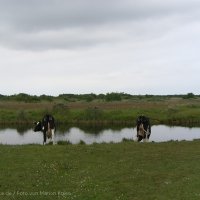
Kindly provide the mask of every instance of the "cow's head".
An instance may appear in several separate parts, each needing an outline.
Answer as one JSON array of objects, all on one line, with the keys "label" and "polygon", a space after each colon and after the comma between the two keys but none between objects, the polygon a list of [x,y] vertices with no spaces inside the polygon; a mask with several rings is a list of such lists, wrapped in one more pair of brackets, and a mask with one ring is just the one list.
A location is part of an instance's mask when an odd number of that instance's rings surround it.
[{"label": "cow's head", "polygon": [[41,121],[37,121],[39,122],[34,122],[35,127],[34,128],[34,132],[42,131],[42,125]]}]

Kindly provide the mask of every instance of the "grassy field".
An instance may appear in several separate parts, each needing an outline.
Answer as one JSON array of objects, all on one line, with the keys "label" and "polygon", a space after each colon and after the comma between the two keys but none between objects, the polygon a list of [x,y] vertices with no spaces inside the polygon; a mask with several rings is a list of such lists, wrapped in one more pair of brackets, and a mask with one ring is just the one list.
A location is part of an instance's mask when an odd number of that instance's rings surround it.
[{"label": "grassy field", "polygon": [[51,145],[43,146],[37,145],[9,146],[0,145],[0,152],[1,161],[0,168],[0,199],[4,200],[13,199],[27,200],[32,199],[52,199],[101,200],[115,200],[119,199],[126,200],[189,200],[195,200],[200,199],[200,141],[186,142],[146,143],[138,143],[131,141],[115,144],[71,145]]},{"label": "grassy field", "polygon": [[109,102],[102,100],[94,100],[89,102],[83,100],[71,101],[67,101],[64,99],[55,99],[51,101],[28,102],[8,100],[10,101],[0,101],[0,123],[32,123],[33,121],[41,119],[44,114],[48,112],[53,114],[59,123],[86,123],[90,122],[105,123],[121,123],[132,124],[139,115],[143,114],[148,116],[153,124],[176,124],[181,125],[200,124],[200,97],[196,96],[192,98],[185,98],[177,96],[158,96],[148,97],[133,97],[130,99],[123,99],[119,101],[113,101]]},{"label": "grassy field", "polygon": [[[138,143],[131,141],[125,141],[117,144],[113,144],[71,145],[62,142],[55,146],[49,145],[44,146],[38,145],[26,145],[18,146],[0,145],[0,199],[5,200],[11,199],[28,200],[36,199],[41,200],[46,199],[105,200],[176,200],[195,200],[200,199],[200,140],[189,142],[143,143]],[[73,123],[85,125],[92,127],[92,123],[111,124],[129,124],[134,127],[137,116],[142,114],[147,115],[150,119],[152,124],[168,124],[189,125],[200,124],[200,97],[191,95],[183,96],[128,96],[128,99],[123,98],[118,101],[107,101],[104,99],[91,99],[95,95],[87,96],[87,100],[79,100],[66,97],[66,95],[58,98],[54,98],[43,96],[44,100],[24,95],[18,95],[13,98],[0,96],[0,121],[1,125],[29,124],[36,120],[41,119],[44,114],[48,112],[54,115],[57,122],[67,125]],[[30,98],[35,101],[30,103]],[[25,102],[24,97],[28,98]]]}]

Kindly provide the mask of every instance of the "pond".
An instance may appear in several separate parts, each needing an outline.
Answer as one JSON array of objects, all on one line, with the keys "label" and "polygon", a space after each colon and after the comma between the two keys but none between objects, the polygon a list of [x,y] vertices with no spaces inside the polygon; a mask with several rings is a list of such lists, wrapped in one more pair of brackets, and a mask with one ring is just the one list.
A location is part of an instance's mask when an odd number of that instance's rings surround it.
[{"label": "pond", "polygon": [[[59,129],[56,131],[55,138],[56,141],[67,141],[73,144],[77,144],[81,142],[81,141],[87,144],[98,143],[104,143],[102,142],[109,143],[111,142],[116,143],[120,142],[124,139],[136,140],[136,128],[120,128],[116,129],[110,128],[102,128],[98,129],[90,127],[90,129],[86,129],[75,127],[68,127],[68,129],[60,130]],[[174,141],[189,140],[200,139],[200,128],[198,127],[191,128],[187,127],[183,127],[175,126],[172,127],[164,125],[153,125],[152,128],[152,133],[150,138],[150,142],[154,141],[155,142],[164,142],[174,140]],[[42,144],[43,140],[43,135],[40,131],[36,133],[31,129],[2,128],[0,131],[0,143],[3,144],[15,145],[26,144]]]}]

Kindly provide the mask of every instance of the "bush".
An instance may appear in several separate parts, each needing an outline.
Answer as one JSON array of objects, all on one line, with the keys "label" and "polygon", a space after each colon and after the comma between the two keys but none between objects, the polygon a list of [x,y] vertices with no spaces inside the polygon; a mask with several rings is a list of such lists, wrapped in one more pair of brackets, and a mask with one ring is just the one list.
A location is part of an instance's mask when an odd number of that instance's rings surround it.
[{"label": "bush", "polygon": [[105,97],[105,100],[108,101],[121,101],[122,100],[121,95],[120,93],[107,93]]},{"label": "bush", "polygon": [[196,96],[192,93],[189,93],[182,98],[187,99],[194,98]]},{"label": "bush", "polygon": [[28,102],[26,103],[31,102],[36,102],[40,101],[39,97],[35,96],[36,95],[32,96],[24,93],[19,93],[21,94],[11,96],[11,99],[22,102]]},{"label": "bush", "polygon": [[92,108],[88,108],[85,110],[85,114],[84,117],[85,115],[85,120],[98,120],[102,118],[103,112],[102,110],[96,107]]}]

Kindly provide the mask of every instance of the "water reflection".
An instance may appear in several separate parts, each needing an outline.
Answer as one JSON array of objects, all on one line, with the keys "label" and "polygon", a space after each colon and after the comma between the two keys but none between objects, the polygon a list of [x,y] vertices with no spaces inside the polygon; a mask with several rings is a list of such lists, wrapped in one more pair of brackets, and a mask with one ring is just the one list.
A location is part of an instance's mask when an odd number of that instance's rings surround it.
[{"label": "water reflection", "polygon": [[17,133],[21,135],[24,135],[29,129],[30,131],[30,126],[26,125],[16,125],[18,126],[14,125],[8,125],[10,126],[6,125],[1,125],[0,127],[0,131],[4,131],[6,129],[11,129],[16,130]]},{"label": "water reflection", "polygon": [[103,130],[102,131],[95,134],[96,133],[88,133],[84,131],[79,128],[75,127],[72,127],[67,134],[61,134],[58,132],[55,138],[64,141],[68,141],[73,144],[81,143],[79,142],[82,141],[87,144],[97,143],[101,143],[106,142],[106,143],[115,142],[113,143],[121,142],[124,138],[129,139],[133,139],[133,129],[131,130],[128,128],[124,128],[120,130],[107,129]]},{"label": "water reflection", "polygon": [[78,126],[64,125],[60,124],[62,125],[57,125],[57,127],[60,133],[63,133],[70,132],[70,129],[76,127],[82,131],[89,134],[98,134],[106,130],[110,129],[114,131],[119,131],[123,129],[124,128],[133,128],[131,127],[125,127],[121,125],[105,125],[97,124],[93,123],[95,124],[79,124]]},{"label": "water reflection", "polygon": [[22,134],[21,134],[15,129],[8,128],[0,131],[0,143],[3,144],[13,144],[11,145],[20,144],[41,144],[42,138],[42,134],[33,134],[33,131],[29,129],[29,130]]},{"label": "water reflection", "polygon": [[[82,141],[87,144],[97,143],[101,143],[105,142],[108,143],[113,142],[115,143],[120,142],[124,139],[128,139],[132,140],[136,139],[136,129],[130,127],[126,128],[118,126],[119,127],[109,127],[93,125],[91,126],[87,125],[87,126],[76,127],[66,126],[58,126],[55,137],[55,141],[68,141],[73,144],[81,143],[79,142]],[[152,126],[152,133],[149,141],[159,142],[163,142],[173,140],[187,140],[200,139],[200,128],[198,127],[193,128],[185,127],[180,127],[176,126],[172,127],[163,125]],[[29,127],[0,127],[0,143],[5,144],[42,144],[43,138],[42,133],[36,133]]]},{"label": "water reflection", "polygon": [[189,127],[171,126],[159,125],[157,126],[153,126],[153,132],[151,136],[150,141],[161,142],[169,141],[171,140],[175,141],[188,140],[200,139],[200,129],[199,127],[195,127],[193,128]]}]

